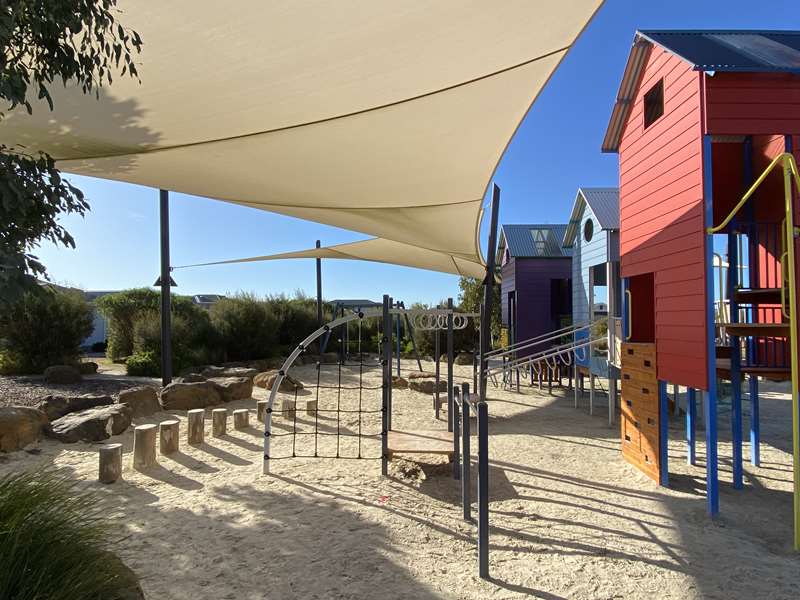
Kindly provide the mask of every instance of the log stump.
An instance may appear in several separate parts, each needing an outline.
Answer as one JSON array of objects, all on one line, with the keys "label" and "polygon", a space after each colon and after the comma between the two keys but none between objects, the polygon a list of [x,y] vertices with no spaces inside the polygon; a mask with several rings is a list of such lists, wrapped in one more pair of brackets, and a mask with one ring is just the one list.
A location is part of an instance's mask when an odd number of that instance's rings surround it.
[{"label": "log stump", "polygon": [[257,402],[257,420],[260,422],[264,422],[267,408],[269,403],[268,400],[261,400]]},{"label": "log stump", "polygon": [[135,427],[134,434],[133,467],[138,470],[146,469],[152,467],[156,464],[156,440],[157,424],[146,424]]},{"label": "log stump", "polygon": [[175,419],[161,422],[159,427],[160,435],[160,451],[162,455],[167,455],[179,451],[179,420]]},{"label": "log stump", "polygon": [[244,429],[249,427],[249,409],[238,409],[233,411],[234,428],[238,430]]},{"label": "log stump", "polygon": [[114,483],[122,476],[122,444],[118,443],[114,443],[101,446],[99,450],[99,482],[107,484]]},{"label": "log stump", "polygon": [[201,445],[204,441],[204,427],[205,409],[192,409],[187,412],[188,419],[187,436],[187,440],[190,445]]},{"label": "log stump", "polygon": [[283,418],[291,420],[295,419],[296,408],[296,404],[294,400],[283,400],[281,406],[281,414]]},{"label": "log stump", "polygon": [[212,410],[212,435],[215,437],[220,437],[226,434],[227,424],[227,409],[222,408]]},{"label": "log stump", "polygon": [[316,416],[318,408],[318,400],[307,400],[305,411],[307,415],[312,416]]}]

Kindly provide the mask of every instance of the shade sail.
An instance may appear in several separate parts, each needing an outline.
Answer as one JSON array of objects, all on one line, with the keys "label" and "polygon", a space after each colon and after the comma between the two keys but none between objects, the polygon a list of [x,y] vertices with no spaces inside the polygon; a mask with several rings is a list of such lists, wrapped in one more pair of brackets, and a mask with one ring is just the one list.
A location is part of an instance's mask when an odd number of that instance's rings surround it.
[{"label": "shade sail", "polygon": [[595,10],[601,0],[510,1],[500,4],[478,0],[448,0],[397,2],[366,0],[275,2],[239,1],[221,11],[219,3],[178,0],[158,4],[122,0],[120,20],[140,33],[145,44],[140,60],[141,83],[119,76],[101,92],[100,102],[72,87],[52,90],[56,110],[37,104],[32,116],[18,110],[0,122],[0,140],[51,153],[63,170],[210,197],[340,227],[449,255],[454,260],[482,263],[478,240],[479,219],[484,191],[506,146],[525,113]]},{"label": "shade sail", "polygon": [[366,240],[298,251],[181,266],[177,268],[291,259],[302,259],[312,258],[361,260],[392,264],[398,264],[435,271],[478,278],[485,277],[485,268],[483,264],[455,257],[445,253],[427,250],[399,242],[377,238]]}]

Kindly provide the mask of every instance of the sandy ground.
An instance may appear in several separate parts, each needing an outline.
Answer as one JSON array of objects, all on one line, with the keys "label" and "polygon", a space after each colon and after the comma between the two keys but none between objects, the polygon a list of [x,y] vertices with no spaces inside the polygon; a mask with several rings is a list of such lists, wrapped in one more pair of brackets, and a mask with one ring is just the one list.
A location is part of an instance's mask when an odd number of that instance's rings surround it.
[{"label": "sandy ground", "polygon": [[[672,422],[670,452],[671,489],[662,489],[623,461],[618,448],[618,430],[606,425],[606,397],[599,395],[594,416],[588,416],[586,398],[576,411],[570,392],[555,388],[553,396],[523,386],[522,395],[490,387],[491,582],[477,578],[475,526],[462,520],[459,487],[443,457],[393,461],[388,479],[380,476],[380,460],[290,459],[272,461],[272,475],[261,475],[261,431],[256,427],[212,439],[208,422],[206,444],[198,448],[185,445],[185,414],[181,413],[182,449],[145,474],[130,469],[132,432],[117,437],[125,446],[125,479],[107,487],[96,482],[97,452],[93,445],[41,442],[39,454],[19,453],[2,457],[0,473],[54,463],[101,493],[118,512],[111,527],[121,535],[120,555],[140,576],[148,599],[407,598],[726,598],[800,598],[800,558],[791,551],[791,474],[789,400],[777,387],[762,400],[762,467],[745,466],[746,489],[738,492],[730,487],[730,443],[721,443],[721,517],[713,522],[705,516],[703,445],[698,448],[699,467],[687,467],[682,420]],[[320,414],[318,420],[298,412],[299,431],[353,433],[359,429],[358,408],[358,391],[322,389],[319,408],[341,412]],[[430,398],[417,392],[394,390],[394,428],[404,430],[446,428],[433,418]],[[288,456],[309,453],[336,453],[336,435],[276,436],[272,456]],[[380,407],[380,389],[363,389],[360,402],[364,412]],[[380,413],[361,414],[362,433],[377,433]],[[340,438],[339,455],[358,455],[357,437]],[[361,456],[377,456],[379,440],[362,438]],[[302,367],[297,373],[313,390],[315,367]],[[358,386],[358,369],[344,371],[342,385]],[[337,384],[336,367],[328,367],[322,385]],[[291,431],[295,423],[276,418],[276,432]],[[373,370],[364,377],[365,385],[376,386],[380,372]],[[720,431],[729,431],[728,412],[721,411]],[[297,397],[300,411],[315,392]],[[137,422],[155,422],[172,416],[164,413]],[[253,400],[227,406],[255,408]],[[466,366],[456,374],[472,377]]]}]

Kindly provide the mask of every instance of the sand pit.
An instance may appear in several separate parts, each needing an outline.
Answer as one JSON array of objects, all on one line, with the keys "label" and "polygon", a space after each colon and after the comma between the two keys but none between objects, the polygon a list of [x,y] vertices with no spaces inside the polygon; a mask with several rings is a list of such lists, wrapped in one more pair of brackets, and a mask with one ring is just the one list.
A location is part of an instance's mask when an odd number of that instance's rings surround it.
[{"label": "sand pit", "polygon": [[[108,486],[97,483],[97,446],[43,441],[38,454],[18,453],[3,456],[0,472],[54,464],[103,494],[118,512],[113,521],[123,559],[140,575],[147,598],[189,599],[388,598],[687,598],[797,598],[800,594],[800,558],[791,551],[791,473],[789,399],[777,388],[762,399],[762,468],[745,465],[745,491],[732,490],[728,439],[721,440],[721,517],[713,523],[705,515],[702,431],[698,448],[699,467],[687,467],[682,420],[672,422],[670,452],[671,490],[661,489],[624,462],[618,450],[618,431],[605,424],[605,396],[598,393],[595,417],[587,414],[588,397],[576,411],[568,391],[555,388],[553,397],[523,386],[521,395],[490,387],[491,582],[477,578],[475,526],[462,521],[458,486],[444,457],[397,458],[390,464],[390,478],[380,477],[380,460],[288,458],[272,461],[272,475],[261,476],[262,433],[255,417],[256,400],[228,403],[228,409],[251,408],[250,428],[236,431],[230,421],[226,436],[213,439],[208,412],[205,444],[194,448],[185,443],[186,415],[180,412],[181,451],[159,458],[159,466],[143,474],[131,469],[132,431],[111,439],[124,444],[124,479]],[[378,432],[380,413],[306,416],[303,405],[313,394],[298,395],[298,428],[303,431]],[[404,430],[446,428],[445,422],[434,420],[430,397],[408,390],[394,390],[394,427]],[[316,438],[318,454],[335,453],[338,438],[340,456],[358,456],[358,437],[314,436],[276,437],[272,453],[275,458],[298,453],[313,452]],[[358,406],[358,390],[322,390],[319,407]],[[360,402],[366,411],[380,406],[380,390],[363,390]],[[378,456],[380,440],[362,439],[361,456]],[[314,366],[292,371],[308,384],[315,380]],[[457,381],[471,380],[471,367],[456,367]],[[295,422],[275,417],[276,430],[289,431]],[[136,424],[172,419],[173,414],[161,413]],[[721,410],[720,432],[729,431],[727,411]],[[374,369],[364,380],[376,386],[381,373]],[[259,387],[254,397],[267,397]]]}]

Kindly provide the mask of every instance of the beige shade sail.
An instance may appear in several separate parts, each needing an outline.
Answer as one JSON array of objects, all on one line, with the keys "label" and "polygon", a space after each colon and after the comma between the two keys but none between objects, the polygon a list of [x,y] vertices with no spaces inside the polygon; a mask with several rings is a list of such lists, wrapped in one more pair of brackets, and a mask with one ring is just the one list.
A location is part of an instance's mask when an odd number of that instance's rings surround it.
[{"label": "beige shade sail", "polygon": [[429,270],[482,279],[485,275],[485,265],[454,257],[445,253],[427,250],[399,242],[377,238],[366,240],[298,251],[181,266],[176,268],[182,268],[241,263],[290,259],[306,259],[311,258],[360,260],[391,264],[397,264]]},{"label": "beige shade sail", "polygon": [[[139,32],[145,43],[138,65],[142,83],[120,75],[101,92],[99,101],[72,87],[52,89],[55,111],[40,102],[31,116],[18,110],[0,122],[0,140],[52,154],[62,170],[213,198],[349,229],[448,256],[452,262],[482,263],[478,233],[483,196],[504,149],[535,98],[602,1],[598,0],[529,1],[441,0],[400,2],[384,0],[299,0],[295,2],[240,1],[221,7],[220,3],[181,0],[159,3],[122,0],[120,21]],[[396,254],[389,263],[408,264],[407,252]]]}]

